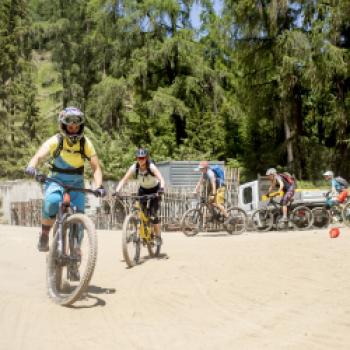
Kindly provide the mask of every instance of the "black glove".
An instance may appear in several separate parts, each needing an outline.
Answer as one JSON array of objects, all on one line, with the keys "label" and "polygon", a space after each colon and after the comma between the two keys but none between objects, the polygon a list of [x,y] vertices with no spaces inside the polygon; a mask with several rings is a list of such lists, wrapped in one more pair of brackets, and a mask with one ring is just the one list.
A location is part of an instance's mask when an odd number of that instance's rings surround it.
[{"label": "black glove", "polygon": [[158,189],[158,194],[160,195],[164,194],[164,188],[162,187]]},{"label": "black glove", "polygon": [[107,194],[107,192],[103,186],[100,186],[99,188],[95,190],[97,196],[100,197],[105,197]]},{"label": "black glove", "polygon": [[25,174],[33,177],[36,175],[36,169],[34,167],[28,166],[27,166],[25,170]]}]

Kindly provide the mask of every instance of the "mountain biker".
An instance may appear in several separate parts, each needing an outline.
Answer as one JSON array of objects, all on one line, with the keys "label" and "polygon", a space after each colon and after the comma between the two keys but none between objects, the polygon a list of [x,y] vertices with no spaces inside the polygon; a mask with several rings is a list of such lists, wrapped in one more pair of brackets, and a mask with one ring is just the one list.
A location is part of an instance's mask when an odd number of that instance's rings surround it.
[{"label": "mountain biker", "polygon": [[348,182],[344,179],[341,177],[334,177],[334,175],[333,171],[327,170],[323,175],[323,176],[326,181],[330,181],[331,185],[331,191],[329,192],[330,196],[327,197],[326,202],[326,207],[330,208],[331,207],[336,204],[344,202],[344,201],[348,196],[348,192],[347,190],[348,186]]},{"label": "mountain biker", "polygon": [[197,169],[201,172],[201,176],[195,188],[195,193],[199,193],[201,185],[206,186],[204,185],[209,184],[210,190],[209,194],[208,199],[211,204],[219,209],[223,216],[227,219],[229,218],[228,214],[224,206],[225,196],[225,187],[222,185],[217,185],[216,177],[214,171],[210,167],[208,161],[201,161]]},{"label": "mountain biker", "polygon": [[[150,160],[148,150],[144,148],[140,148],[135,151],[136,163],[132,164],[118,184],[115,191],[118,194],[126,182],[132,177],[136,178],[139,185],[138,194],[140,196],[157,193],[162,194],[164,193],[164,187],[165,183],[164,179],[156,165]],[[150,200],[151,220],[153,227],[153,232],[159,239],[161,235],[160,220],[158,216],[160,197],[155,197]],[[145,201],[140,201],[143,206],[146,204]]]},{"label": "mountain biker", "polygon": [[268,196],[277,185],[279,186],[278,192],[283,192],[283,196],[281,200],[282,210],[282,217],[281,222],[288,223],[288,217],[287,213],[288,211],[287,206],[292,200],[294,196],[295,188],[295,180],[290,174],[286,173],[277,173],[276,168],[269,168],[266,172],[266,174],[269,178],[271,184],[268,190],[267,194]]},{"label": "mountain biker", "polygon": [[[67,107],[60,112],[58,118],[60,133],[51,137],[43,143],[28,164],[25,170],[26,175],[36,176],[36,167],[48,156],[52,157],[49,159],[50,173],[51,177],[65,184],[77,187],[84,188],[84,165],[85,159],[88,159],[93,172],[93,176],[97,192],[101,197],[105,196],[106,192],[102,184],[102,173],[98,158],[94,148],[91,142],[84,134],[84,115],[78,108],[72,107]],[[50,182],[45,185],[45,189],[42,214],[42,225],[38,245],[38,251],[45,252],[49,250],[49,232],[55,220],[59,205],[63,198],[63,188],[55,182]],[[85,198],[84,193],[78,192],[71,192],[71,204],[76,207],[78,212],[84,212],[85,206]]]}]

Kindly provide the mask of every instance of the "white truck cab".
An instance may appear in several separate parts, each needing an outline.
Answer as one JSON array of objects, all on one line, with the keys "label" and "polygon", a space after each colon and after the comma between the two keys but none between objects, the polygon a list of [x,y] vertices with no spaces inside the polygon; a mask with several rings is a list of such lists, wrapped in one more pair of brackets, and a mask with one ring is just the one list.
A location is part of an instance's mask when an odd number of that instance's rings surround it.
[{"label": "white truck cab", "polygon": [[[261,176],[257,180],[245,183],[239,186],[238,197],[238,206],[246,211],[249,216],[252,212],[265,206],[267,201],[262,201],[262,196],[267,193],[270,186],[270,182],[267,176]],[[305,205],[311,208],[325,205],[325,193],[329,190],[325,189],[324,190],[318,189],[296,189],[294,197],[293,206],[300,205]],[[276,198],[279,200],[279,197]]]}]

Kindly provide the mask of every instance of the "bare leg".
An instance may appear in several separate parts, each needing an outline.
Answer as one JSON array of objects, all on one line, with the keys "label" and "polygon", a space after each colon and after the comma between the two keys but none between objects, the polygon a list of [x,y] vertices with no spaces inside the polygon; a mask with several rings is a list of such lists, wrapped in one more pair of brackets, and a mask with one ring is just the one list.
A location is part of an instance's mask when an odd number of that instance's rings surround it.
[{"label": "bare leg", "polygon": [[228,214],[224,206],[220,204],[213,203],[213,206],[217,207],[225,218],[228,218]]},{"label": "bare leg", "polygon": [[153,231],[156,236],[160,236],[161,234],[161,230],[159,222],[158,224],[153,224]]},{"label": "bare leg", "polygon": [[287,218],[287,210],[288,210],[286,205],[284,205],[282,209],[283,214],[283,218]]}]

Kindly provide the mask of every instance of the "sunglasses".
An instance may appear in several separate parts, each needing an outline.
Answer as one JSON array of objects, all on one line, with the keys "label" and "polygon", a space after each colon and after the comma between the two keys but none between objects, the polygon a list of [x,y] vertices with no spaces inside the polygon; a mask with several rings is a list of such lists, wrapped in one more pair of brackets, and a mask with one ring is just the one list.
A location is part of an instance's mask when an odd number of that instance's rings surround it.
[{"label": "sunglasses", "polygon": [[138,160],[142,160],[146,159],[146,157],[137,157]]}]

